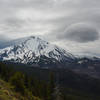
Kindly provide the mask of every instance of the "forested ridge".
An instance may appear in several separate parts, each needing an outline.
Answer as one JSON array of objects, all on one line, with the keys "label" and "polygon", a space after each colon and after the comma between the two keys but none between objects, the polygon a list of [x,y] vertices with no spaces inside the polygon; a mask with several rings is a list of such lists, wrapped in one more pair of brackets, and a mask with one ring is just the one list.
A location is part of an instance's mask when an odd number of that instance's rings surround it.
[{"label": "forested ridge", "polygon": [[[42,72],[40,69],[37,69],[37,72],[35,68],[34,67],[34,71],[32,71],[31,75],[30,75],[24,71],[20,70],[17,69],[11,66],[10,68],[10,65],[12,64],[5,64],[4,62],[0,62],[0,83],[9,84],[7,88],[9,88],[14,93],[13,96],[14,100],[79,100],[96,100],[100,99],[99,95],[100,91],[100,82],[99,80],[90,78],[86,76],[88,78],[84,78],[84,76],[80,76],[70,71],[66,71],[66,73],[65,74],[64,70],[51,70],[49,71],[48,69],[44,70],[42,68]],[[7,98],[5,99],[2,94],[2,87],[6,88],[4,87],[6,86],[1,85],[0,94],[0,100],[11,100]],[[17,65],[17,68],[18,67],[22,66],[21,65]],[[35,70],[37,75],[33,74],[35,73]],[[16,66],[16,65],[13,64],[13,66]],[[42,78],[43,76],[45,79]],[[59,74],[56,73],[59,72]],[[41,76],[41,79],[40,77],[38,76]],[[66,76],[67,74],[67,78]]]}]

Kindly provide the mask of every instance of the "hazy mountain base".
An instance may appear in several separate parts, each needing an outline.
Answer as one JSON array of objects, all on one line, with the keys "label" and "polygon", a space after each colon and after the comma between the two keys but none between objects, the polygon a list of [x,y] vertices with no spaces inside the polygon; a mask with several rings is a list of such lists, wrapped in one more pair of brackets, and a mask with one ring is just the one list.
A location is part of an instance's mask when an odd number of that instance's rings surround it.
[{"label": "hazy mountain base", "polygon": [[[55,89],[56,96],[60,98],[61,99],[50,99],[53,100],[68,100],[66,99],[71,100],[98,100],[100,99],[99,95],[100,91],[100,80],[92,78],[88,76],[83,74],[84,75],[77,74],[67,69],[66,70],[64,69],[43,69],[31,67],[23,65],[8,64],[4,64],[3,62],[3,65],[8,67],[12,67],[18,71],[22,71],[28,74],[30,78],[31,77],[34,77],[38,79],[39,80],[43,80],[47,81],[48,84],[49,78],[50,73],[53,73],[54,77],[54,80],[57,87],[55,87],[55,88],[59,87],[58,88],[56,91]],[[50,100],[48,99],[42,99],[45,100]],[[61,91],[57,93],[58,90]],[[46,89],[46,84],[45,87]],[[40,89],[39,87],[38,89]]]}]

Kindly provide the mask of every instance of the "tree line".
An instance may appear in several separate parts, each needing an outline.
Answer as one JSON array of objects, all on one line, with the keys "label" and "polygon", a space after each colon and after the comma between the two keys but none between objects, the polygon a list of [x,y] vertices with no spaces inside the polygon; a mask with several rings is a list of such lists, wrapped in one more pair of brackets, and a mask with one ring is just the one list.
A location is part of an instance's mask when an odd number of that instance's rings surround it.
[{"label": "tree line", "polygon": [[65,100],[60,98],[63,98],[59,90],[59,88],[55,83],[54,74],[52,73],[50,73],[49,77],[49,81],[47,82],[40,80],[33,76],[34,77],[30,77],[24,73],[19,71],[17,71],[10,67],[5,66],[5,64],[4,63],[0,63],[0,78],[7,82],[9,82],[13,87],[13,88],[16,92],[20,92],[22,95],[26,97],[30,100],[34,100],[34,96],[38,97],[42,100]]}]

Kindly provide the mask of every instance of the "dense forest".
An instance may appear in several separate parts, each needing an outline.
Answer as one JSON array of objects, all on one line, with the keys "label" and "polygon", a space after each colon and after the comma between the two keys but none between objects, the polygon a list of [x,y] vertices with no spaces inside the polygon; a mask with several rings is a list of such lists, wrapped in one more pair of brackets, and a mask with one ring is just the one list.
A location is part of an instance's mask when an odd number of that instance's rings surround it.
[{"label": "dense forest", "polygon": [[[17,98],[13,100],[96,100],[100,99],[99,92],[100,94],[100,80],[92,78],[88,76],[84,75],[79,75],[69,70],[62,69],[43,69],[25,66],[23,65],[9,64],[2,62],[0,62],[0,83],[1,85],[2,81],[6,84],[9,84],[8,88],[12,87],[11,88],[11,90],[14,91],[15,94],[19,94],[18,93],[21,95],[14,96]],[[0,100],[11,100],[9,99],[3,99],[1,92],[1,89],[0,92]]]}]

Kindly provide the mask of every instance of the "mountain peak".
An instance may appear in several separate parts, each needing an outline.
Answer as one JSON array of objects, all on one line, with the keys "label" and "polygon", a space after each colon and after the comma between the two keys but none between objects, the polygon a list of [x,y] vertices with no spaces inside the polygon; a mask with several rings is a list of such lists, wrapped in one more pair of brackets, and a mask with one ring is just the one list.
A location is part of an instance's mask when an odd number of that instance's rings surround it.
[{"label": "mountain peak", "polygon": [[[45,41],[38,37],[32,36],[31,36],[27,38],[24,38],[20,40],[16,41],[19,43],[14,44],[17,45],[19,45],[24,47],[27,48],[27,49],[33,51],[34,53],[36,49],[37,52],[39,50],[40,52],[40,49],[45,49],[49,47],[53,47],[54,49],[54,45],[52,45],[46,41]],[[19,41],[20,42],[18,42],[18,41]]]},{"label": "mountain peak", "polygon": [[51,44],[46,41],[41,39],[41,38],[33,36],[30,36],[30,37],[19,39],[12,41],[10,45],[0,50],[0,60],[3,61],[9,61],[18,62],[26,64],[32,63],[31,64],[37,63],[44,62],[44,64],[59,62],[59,63],[64,62],[68,62],[73,60],[74,59],[76,58],[71,54],[67,52],[63,49],[58,47],[59,46],[53,45]]}]

